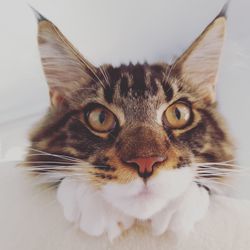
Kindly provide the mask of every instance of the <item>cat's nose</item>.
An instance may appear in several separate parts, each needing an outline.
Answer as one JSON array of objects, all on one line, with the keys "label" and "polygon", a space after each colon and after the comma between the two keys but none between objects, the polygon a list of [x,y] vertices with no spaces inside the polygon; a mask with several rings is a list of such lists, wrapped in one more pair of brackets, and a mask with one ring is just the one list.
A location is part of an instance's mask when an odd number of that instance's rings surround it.
[{"label": "cat's nose", "polygon": [[139,176],[145,179],[146,178],[150,177],[152,175],[154,167],[157,163],[159,163],[163,162],[166,158],[167,157],[157,156],[152,156],[154,157],[149,157],[137,158],[125,161],[128,163],[132,164],[137,168]]}]

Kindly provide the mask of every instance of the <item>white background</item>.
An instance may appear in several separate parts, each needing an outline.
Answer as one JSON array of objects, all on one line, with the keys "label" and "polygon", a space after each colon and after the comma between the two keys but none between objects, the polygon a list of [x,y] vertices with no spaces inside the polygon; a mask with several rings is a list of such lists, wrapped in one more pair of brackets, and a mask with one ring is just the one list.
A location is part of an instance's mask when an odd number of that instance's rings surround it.
[{"label": "white background", "polygon": [[[170,61],[172,57],[180,54],[218,13],[225,1],[215,0],[125,0],[30,0],[29,3],[54,22],[82,53],[92,62],[98,64],[107,62],[116,64],[140,61],[155,62],[159,60]],[[33,14],[25,1],[15,0],[0,0],[0,158],[5,161],[19,158],[18,152],[23,148],[28,129],[46,109],[48,105],[47,87],[40,63],[36,40],[36,22]],[[237,143],[239,163],[250,168],[249,142],[250,114],[250,20],[250,0],[235,0],[230,4],[228,27],[228,37],[218,83],[218,92],[219,106],[228,121],[230,129]],[[250,170],[245,170],[238,189],[242,197],[250,197]]]}]

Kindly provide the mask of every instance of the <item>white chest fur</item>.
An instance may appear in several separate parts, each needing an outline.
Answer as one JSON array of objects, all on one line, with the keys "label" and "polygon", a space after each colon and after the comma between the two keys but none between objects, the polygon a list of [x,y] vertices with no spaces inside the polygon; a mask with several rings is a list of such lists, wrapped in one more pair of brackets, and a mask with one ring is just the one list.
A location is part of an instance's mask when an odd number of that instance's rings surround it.
[{"label": "white chest fur", "polygon": [[76,223],[80,229],[90,235],[97,236],[107,233],[111,241],[120,235],[122,231],[130,228],[135,220],[150,220],[154,234],[160,235],[167,230],[172,231],[180,236],[185,236],[191,231],[195,223],[201,219],[206,213],[209,203],[209,196],[206,190],[197,186],[196,184],[192,182],[193,178],[192,172],[187,168],[176,170],[172,170],[164,171],[145,185],[142,180],[138,179],[128,184],[109,184],[105,186],[100,190],[95,190],[90,184],[78,179],[66,178],[62,181],[58,189],[57,196],[59,201],[63,208],[65,217],[68,221]]}]

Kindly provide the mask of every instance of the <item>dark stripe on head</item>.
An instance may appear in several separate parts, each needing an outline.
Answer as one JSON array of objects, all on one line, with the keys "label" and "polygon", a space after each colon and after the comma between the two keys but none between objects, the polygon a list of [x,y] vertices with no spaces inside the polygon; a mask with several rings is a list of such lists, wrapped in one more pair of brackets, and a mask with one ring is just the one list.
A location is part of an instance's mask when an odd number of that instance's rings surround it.
[{"label": "dark stripe on head", "polygon": [[173,89],[169,83],[168,82],[164,82],[162,85],[166,98],[167,102],[170,102],[172,99],[174,94]]},{"label": "dark stripe on head", "polygon": [[128,93],[129,88],[128,83],[128,78],[125,76],[124,75],[121,79],[120,84],[120,94],[121,96],[126,97]]},{"label": "dark stripe on head", "polygon": [[145,70],[144,65],[137,64],[131,67],[130,66],[130,71],[133,77],[133,85],[132,87],[133,93],[137,93],[139,95],[143,96],[146,90],[145,77]]},{"label": "dark stripe on head", "polygon": [[151,74],[150,79],[150,91],[152,95],[157,95],[158,91],[158,88],[156,80],[158,79],[154,78]]},{"label": "dark stripe on head", "polygon": [[105,100],[109,103],[112,103],[113,101],[114,94],[115,90],[116,84],[120,77],[119,73],[119,69],[115,68],[114,68],[111,66],[110,66],[104,71],[108,74],[110,82],[109,83],[104,89],[104,96]]},{"label": "dark stripe on head", "polygon": [[104,96],[105,100],[109,103],[112,103],[114,94],[114,85],[112,84],[113,85],[109,86],[104,89]]}]

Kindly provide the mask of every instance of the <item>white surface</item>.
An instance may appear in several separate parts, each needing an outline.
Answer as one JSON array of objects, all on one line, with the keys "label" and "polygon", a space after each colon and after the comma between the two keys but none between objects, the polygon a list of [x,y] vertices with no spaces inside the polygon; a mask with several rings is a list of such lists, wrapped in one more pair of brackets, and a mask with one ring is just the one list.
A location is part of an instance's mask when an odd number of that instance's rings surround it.
[{"label": "white surface", "polygon": [[120,239],[116,240],[111,245],[106,236],[97,238],[88,236],[79,231],[70,224],[67,223],[62,214],[62,210],[56,201],[54,192],[48,189],[38,189],[34,187],[34,180],[26,177],[16,169],[10,167],[1,172],[0,179],[0,204],[1,208],[0,219],[0,250],[7,250],[105,250],[164,250],[168,249],[175,250],[250,250],[250,201],[242,201],[220,197],[215,197],[204,220],[196,225],[195,229],[188,239],[176,246],[176,242],[171,234],[164,234],[162,237],[152,236],[151,229],[140,225],[131,230]]}]

